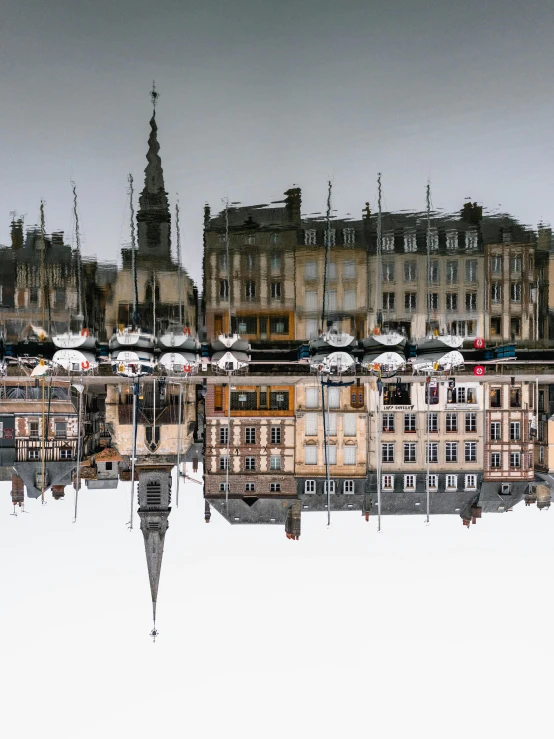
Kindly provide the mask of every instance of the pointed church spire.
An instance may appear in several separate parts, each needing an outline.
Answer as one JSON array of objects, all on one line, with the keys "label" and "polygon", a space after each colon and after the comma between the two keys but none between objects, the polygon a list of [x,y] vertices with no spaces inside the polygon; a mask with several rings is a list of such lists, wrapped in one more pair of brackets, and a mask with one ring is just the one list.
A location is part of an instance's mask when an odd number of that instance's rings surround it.
[{"label": "pointed church spire", "polygon": [[154,640],[158,634],[156,627],[156,616],[157,600],[165,537],[168,526],[168,518],[171,510],[170,505],[171,496],[170,491],[171,481],[170,472],[162,467],[150,470],[141,470],[139,477],[139,507],[138,512],[141,522],[141,530],[143,534],[151,595],[153,619],[153,628],[150,634]]},{"label": "pointed church spire", "polygon": [[150,120],[150,134],[148,140],[147,162],[144,187],[139,198],[139,209],[137,214],[139,253],[159,259],[160,257],[170,259],[171,253],[170,225],[171,219],[167,194],[165,190],[162,163],[159,153],[158,130],[155,113],[159,94],[156,90],[154,82],[150,95],[153,107],[152,116]]}]

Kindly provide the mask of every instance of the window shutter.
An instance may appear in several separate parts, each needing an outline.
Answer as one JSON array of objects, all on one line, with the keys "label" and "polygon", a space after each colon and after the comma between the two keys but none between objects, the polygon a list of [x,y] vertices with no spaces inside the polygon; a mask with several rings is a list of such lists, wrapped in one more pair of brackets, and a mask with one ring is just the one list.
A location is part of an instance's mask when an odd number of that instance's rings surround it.
[{"label": "window shutter", "polygon": [[344,414],[343,419],[343,430],[344,436],[356,436],[356,422],[357,416],[353,412],[348,414]]},{"label": "window shutter", "polygon": [[305,434],[311,436],[317,435],[318,425],[318,415],[315,413],[307,413],[304,418],[305,418]]},{"label": "window shutter", "polygon": [[356,446],[347,446],[343,448],[343,461],[345,465],[356,465]]},{"label": "window shutter", "polygon": [[304,448],[305,456],[305,464],[317,464],[317,446],[307,446]]}]

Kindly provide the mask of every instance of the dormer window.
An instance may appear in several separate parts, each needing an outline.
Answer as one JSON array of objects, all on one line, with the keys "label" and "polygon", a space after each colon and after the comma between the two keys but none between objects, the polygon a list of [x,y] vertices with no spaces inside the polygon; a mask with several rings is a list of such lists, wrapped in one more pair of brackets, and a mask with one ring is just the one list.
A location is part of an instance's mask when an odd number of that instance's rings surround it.
[{"label": "dormer window", "polygon": [[405,232],[404,237],[404,252],[417,252],[417,247],[416,232]]},{"label": "dormer window", "polygon": [[304,241],[305,245],[315,245],[316,243],[316,230],[314,229],[309,229],[304,231]]},{"label": "dormer window", "polygon": [[329,229],[324,231],[324,246],[335,246],[336,240],[336,229]]},{"label": "dormer window", "polygon": [[446,230],[446,246],[447,250],[456,250],[458,247],[458,232],[455,230]]},{"label": "dormer window", "polygon": [[343,237],[344,245],[354,245],[355,241],[355,228],[344,228],[343,231]]},{"label": "dormer window", "polygon": [[382,235],[382,252],[394,252],[394,234],[390,233]]}]

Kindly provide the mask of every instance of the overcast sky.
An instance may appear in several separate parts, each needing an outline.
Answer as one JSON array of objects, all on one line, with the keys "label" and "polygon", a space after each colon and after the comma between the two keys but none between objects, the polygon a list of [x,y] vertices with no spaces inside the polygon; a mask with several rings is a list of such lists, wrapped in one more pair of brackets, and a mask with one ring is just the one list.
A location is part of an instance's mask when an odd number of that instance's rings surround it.
[{"label": "overcast sky", "polygon": [[434,0],[348,1],[337,3],[320,0],[241,0],[231,3],[158,0],[82,1],[69,7],[64,0],[4,0],[0,13],[1,116],[0,243],[9,243],[10,211],[26,214],[26,223],[37,222],[41,197],[46,201],[47,229],[72,231],[70,179],[77,181],[85,254],[111,259],[128,237],[127,176],[130,171],[141,188],[150,118],[149,90],[155,77],[160,95],[158,114],[161,154],[172,208],[180,194],[185,265],[199,278],[203,203],[219,208],[224,195],[247,204],[278,199],[292,183],[303,187],[303,212],[321,211],[325,203],[327,178],[333,178],[336,211],[357,216],[367,199],[375,203],[375,173],[382,171],[386,208],[407,209],[423,208],[425,182],[430,175],[434,206],[457,210],[467,196],[510,212],[528,224],[551,220],[553,195],[551,121],[554,107],[552,1],[472,0],[457,4]]},{"label": "overcast sky", "polygon": [[551,513],[520,505],[510,514],[486,514],[468,532],[458,516],[433,517],[427,528],[422,516],[384,518],[382,535],[358,513],[336,513],[328,530],[324,513],[303,516],[300,541],[287,541],[283,526],[231,526],[214,511],[209,525],[204,524],[201,486],[188,482],[170,516],[158,600],[158,641],[151,643],[150,597],[143,542],[137,520],[133,533],[127,530],[130,483],[121,483],[118,491],[82,491],[77,524],[72,524],[73,500],[69,486],[64,501],[27,501],[28,514],[10,518],[9,483],[0,483],[0,532],[3,556],[0,628],[3,635],[0,687],[4,708],[0,722],[2,736],[85,739],[128,737],[135,739],[182,736],[219,738],[330,737],[497,737],[548,736],[551,719],[550,678],[554,652],[551,639],[552,571],[554,560]]}]

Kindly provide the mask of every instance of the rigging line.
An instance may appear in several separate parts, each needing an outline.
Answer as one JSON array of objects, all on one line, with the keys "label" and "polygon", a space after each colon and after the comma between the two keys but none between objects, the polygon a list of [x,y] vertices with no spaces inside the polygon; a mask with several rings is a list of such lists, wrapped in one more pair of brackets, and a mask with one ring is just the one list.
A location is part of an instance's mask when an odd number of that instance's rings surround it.
[{"label": "rigging line", "polygon": [[326,307],[326,290],[328,263],[330,255],[331,233],[330,223],[331,205],[331,198],[332,184],[329,179],[328,184],[327,206],[326,217],[327,226],[326,237],[327,242],[326,247],[324,266],[323,293],[321,323],[321,332],[323,333],[325,329]]},{"label": "rigging line", "polygon": [[83,299],[82,288],[82,273],[81,250],[79,223],[77,208],[77,199],[76,184],[72,181],[73,197],[74,206],[73,207],[75,226],[75,236],[77,256],[77,304],[78,318],[82,315],[81,324],[84,319]]},{"label": "rigging line", "polygon": [[133,200],[134,193],[133,186],[133,179],[132,174],[128,174],[129,190],[130,218],[131,244],[131,249],[132,267],[134,287],[133,320],[136,326],[138,322],[138,317],[137,313],[138,307],[138,289],[136,263],[136,252],[135,226],[134,222],[135,218]]}]

